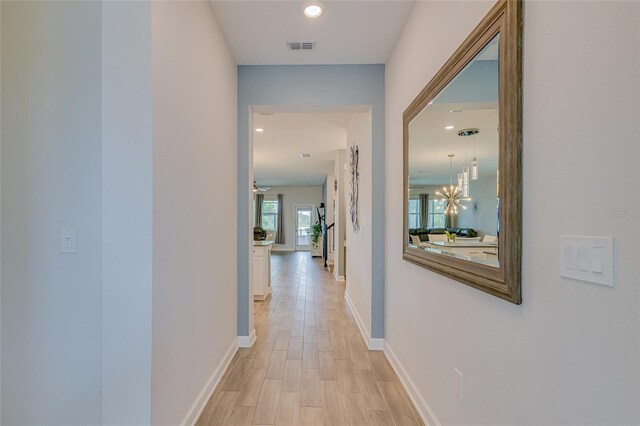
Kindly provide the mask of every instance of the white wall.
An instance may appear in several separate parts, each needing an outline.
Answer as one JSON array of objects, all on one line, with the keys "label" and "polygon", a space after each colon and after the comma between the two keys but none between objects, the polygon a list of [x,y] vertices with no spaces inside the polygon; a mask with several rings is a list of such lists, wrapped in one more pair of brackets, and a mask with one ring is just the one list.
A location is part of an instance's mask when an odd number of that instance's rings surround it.
[{"label": "white wall", "polygon": [[[101,4],[92,2],[14,2],[2,1],[2,118],[1,177],[2,327],[2,424],[100,424],[101,393]],[[59,240],[61,227],[77,227],[77,254],[61,254]]]},{"label": "white wall", "polygon": [[333,272],[336,279],[344,279],[345,270],[344,253],[344,243],[346,236],[347,215],[346,201],[345,178],[346,172],[345,168],[346,160],[346,150],[337,150],[334,165],[334,179],[337,178],[337,191],[334,191],[335,210],[334,211],[334,254],[333,258],[335,263]]},{"label": "white wall", "polygon": [[496,187],[497,189],[497,174],[488,174],[480,172],[478,181],[471,181],[470,190],[471,201],[462,202],[468,209],[460,209],[456,219],[456,227],[463,228],[472,228],[476,230],[479,236],[490,235],[497,236],[497,222],[498,220]]},{"label": "white wall", "polygon": [[[639,144],[640,6],[637,2],[529,2],[525,3],[524,43],[523,254],[523,305],[515,306],[402,260],[402,112],[492,6],[487,2],[417,2],[387,65],[386,86],[387,101],[386,178],[387,205],[386,342],[413,381],[423,412],[427,403],[442,424],[639,424],[640,376],[640,271],[637,259],[640,248]],[[559,238],[561,234],[606,235],[616,237],[615,289],[561,278],[558,273]],[[464,374],[462,402],[455,395],[454,367]],[[617,216],[607,210],[631,213]]]},{"label": "white wall", "polygon": [[181,422],[202,390],[236,344],[237,272],[236,268],[237,206],[236,170],[236,129],[237,75],[235,63],[209,4],[205,2],[153,2],[152,9],[153,73],[154,187],[153,227],[154,237],[153,270],[153,357],[152,380],[152,424],[177,424]]},{"label": "white wall", "polygon": [[153,253],[152,217],[153,210],[151,50],[151,8],[149,2],[102,2],[102,262],[102,425],[149,424],[151,419],[152,267]]},{"label": "white wall", "polygon": [[353,114],[347,129],[347,163],[349,163],[351,146],[357,145],[359,150],[359,158],[358,169],[359,173],[358,202],[358,216],[360,229],[355,232],[351,223],[350,212],[350,168],[348,164],[345,176],[345,194],[347,217],[345,230],[347,245],[346,280],[346,294],[367,339],[371,338],[371,295],[372,281],[371,277],[372,265],[372,230],[371,226],[372,202],[372,150],[371,113]]},{"label": "white wall", "polygon": [[[265,199],[276,200],[278,194],[284,194],[284,204],[283,208],[285,232],[285,244],[273,244],[273,251],[295,251],[295,205],[312,205],[312,225],[317,220],[316,207],[319,206],[322,200],[322,186],[273,186],[270,190],[263,192]],[[275,241],[275,231],[268,231],[267,233],[272,235],[270,239]]]}]

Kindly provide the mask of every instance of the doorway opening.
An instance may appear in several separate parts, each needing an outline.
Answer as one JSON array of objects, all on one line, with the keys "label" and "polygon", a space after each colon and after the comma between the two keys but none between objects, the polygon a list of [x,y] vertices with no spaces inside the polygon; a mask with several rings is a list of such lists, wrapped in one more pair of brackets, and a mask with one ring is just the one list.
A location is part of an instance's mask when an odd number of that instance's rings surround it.
[{"label": "doorway opening", "polygon": [[312,205],[297,205],[295,208],[295,218],[296,222],[295,227],[296,232],[295,251],[310,251],[310,235],[312,215]]},{"label": "doorway opening", "polygon": [[[370,226],[371,222],[371,177],[372,117],[371,106],[352,106],[324,107],[251,106],[249,110],[248,169],[250,188],[247,213],[253,241],[249,242],[247,323],[249,332],[248,347],[256,336],[265,332],[257,323],[254,329],[254,313],[263,304],[269,304],[272,297],[271,283],[278,281],[279,268],[272,267],[280,257],[295,252],[298,260],[302,256],[308,264],[315,264],[339,282],[346,280],[347,272],[346,252],[350,250],[349,270],[364,283],[370,282],[371,256]],[[361,148],[360,172],[362,177],[360,186],[361,226],[357,232],[353,229],[349,216],[349,157],[347,153],[353,144]],[[370,289],[354,290],[358,303],[363,305],[363,312],[368,310]],[[348,249],[348,239],[353,246]]]}]

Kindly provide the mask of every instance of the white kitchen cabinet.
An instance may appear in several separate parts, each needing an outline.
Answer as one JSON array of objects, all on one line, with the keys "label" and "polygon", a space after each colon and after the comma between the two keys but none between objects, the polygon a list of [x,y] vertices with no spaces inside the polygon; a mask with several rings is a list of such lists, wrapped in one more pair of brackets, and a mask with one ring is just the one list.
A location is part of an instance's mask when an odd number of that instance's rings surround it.
[{"label": "white kitchen cabinet", "polygon": [[253,241],[253,290],[254,300],[265,300],[271,292],[271,250],[273,242],[271,241]]}]

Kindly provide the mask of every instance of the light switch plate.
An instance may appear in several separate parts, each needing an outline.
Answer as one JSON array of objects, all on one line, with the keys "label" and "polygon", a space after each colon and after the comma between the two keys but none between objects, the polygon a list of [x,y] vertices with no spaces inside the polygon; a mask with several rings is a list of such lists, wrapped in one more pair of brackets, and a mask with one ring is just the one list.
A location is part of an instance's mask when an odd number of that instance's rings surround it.
[{"label": "light switch plate", "polygon": [[77,253],[77,228],[61,228],[60,233],[60,253],[67,254],[73,254]]},{"label": "light switch plate", "polygon": [[593,283],[606,286],[614,287],[614,244],[613,237],[598,237],[566,235],[561,235],[561,247],[560,251],[561,265],[560,275],[564,277]]}]

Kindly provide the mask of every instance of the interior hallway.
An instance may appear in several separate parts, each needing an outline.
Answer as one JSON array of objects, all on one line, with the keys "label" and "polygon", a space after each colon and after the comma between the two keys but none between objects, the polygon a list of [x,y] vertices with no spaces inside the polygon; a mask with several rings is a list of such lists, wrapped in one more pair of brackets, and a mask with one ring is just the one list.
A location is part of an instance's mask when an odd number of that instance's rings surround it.
[{"label": "interior hallway", "polygon": [[342,425],[419,425],[423,424],[383,352],[367,349],[344,298],[345,284],[337,281],[324,269],[320,258],[312,259],[307,251],[283,254],[274,253],[272,257],[272,294],[266,301],[254,303],[257,340],[252,348],[239,350],[199,419],[198,425],[288,425],[311,424]]}]

